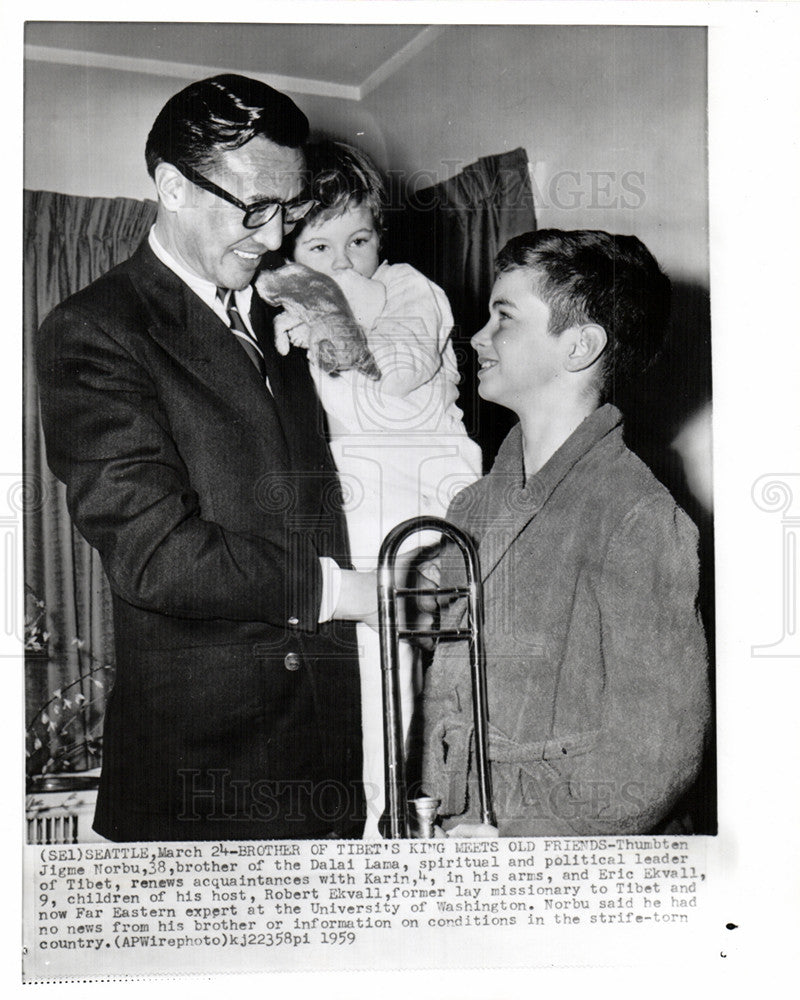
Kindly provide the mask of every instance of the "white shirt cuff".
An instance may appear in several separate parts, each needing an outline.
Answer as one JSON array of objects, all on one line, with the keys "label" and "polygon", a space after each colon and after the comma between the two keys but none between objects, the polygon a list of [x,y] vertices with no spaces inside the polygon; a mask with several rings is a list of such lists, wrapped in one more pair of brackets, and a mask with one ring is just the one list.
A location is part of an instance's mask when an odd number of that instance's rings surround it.
[{"label": "white shirt cuff", "polygon": [[319,557],[320,566],[322,574],[322,594],[318,620],[320,624],[330,621],[332,618],[339,600],[342,576],[342,570],[335,561],[328,557]]}]

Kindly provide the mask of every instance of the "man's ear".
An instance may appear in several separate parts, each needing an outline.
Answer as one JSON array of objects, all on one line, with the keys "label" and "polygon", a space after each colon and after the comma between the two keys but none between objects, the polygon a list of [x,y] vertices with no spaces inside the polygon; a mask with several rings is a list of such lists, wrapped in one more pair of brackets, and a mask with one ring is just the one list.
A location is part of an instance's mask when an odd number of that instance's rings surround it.
[{"label": "man's ear", "polygon": [[154,179],[159,201],[167,211],[176,212],[185,202],[187,194],[187,182],[181,173],[170,163],[162,162],[155,167]]},{"label": "man's ear", "polygon": [[607,344],[607,334],[603,327],[597,324],[592,323],[574,327],[570,332],[569,348],[564,364],[566,370],[572,372],[579,372],[585,370],[595,363],[602,354]]}]

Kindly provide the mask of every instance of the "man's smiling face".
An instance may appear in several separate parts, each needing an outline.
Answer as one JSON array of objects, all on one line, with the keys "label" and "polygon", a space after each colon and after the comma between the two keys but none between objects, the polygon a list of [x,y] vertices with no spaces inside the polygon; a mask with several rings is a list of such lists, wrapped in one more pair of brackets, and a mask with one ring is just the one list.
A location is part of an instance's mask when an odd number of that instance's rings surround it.
[{"label": "man's smiling face", "polygon": [[[184,178],[185,196],[173,219],[171,250],[190,271],[220,287],[242,289],[251,282],[265,253],[280,249],[286,231],[280,210],[262,227],[250,230],[243,226],[243,211],[210,192],[203,190]],[[258,201],[272,200],[284,202],[295,198],[303,189],[304,158],[299,149],[280,146],[261,136],[256,136],[239,149],[219,151],[215,165],[200,169],[203,175],[248,205]]]}]

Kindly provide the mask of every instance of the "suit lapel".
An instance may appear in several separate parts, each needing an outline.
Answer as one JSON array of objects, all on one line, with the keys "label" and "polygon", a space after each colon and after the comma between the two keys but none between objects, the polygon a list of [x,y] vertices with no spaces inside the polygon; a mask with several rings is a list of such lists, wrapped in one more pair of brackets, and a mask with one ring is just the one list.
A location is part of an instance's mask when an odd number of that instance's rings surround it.
[{"label": "suit lapel", "polygon": [[302,491],[315,489],[314,478],[319,476],[328,477],[335,476],[335,470],[327,446],[327,425],[325,415],[308,369],[306,351],[292,347],[286,356],[279,355],[274,345],[273,318],[277,310],[265,305],[255,292],[251,307],[250,320],[264,354],[267,371],[277,404],[278,418],[283,423],[285,438],[294,468],[305,471],[304,480],[299,484]]},{"label": "suit lapel", "polygon": [[158,260],[145,241],[131,260],[131,278],[149,314],[149,334],[183,368],[189,371],[215,393],[240,410],[247,419],[261,427],[272,448],[284,453],[284,460],[288,463],[288,450],[276,402],[266,388],[253,364],[223,321],[171,271]]},{"label": "suit lapel", "polygon": [[[293,347],[285,357],[279,354],[274,343],[274,318],[279,310],[266,304],[254,290],[251,302],[250,321],[264,356],[266,370],[275,399],[277,417],[283,428],[290,466],[289,478],[295,519],[289,518],[287,522],[300,538],[312,545],[315,554],[329,556],[342,568],[351,568],[348,533],[342,505],[338,474],[327,443],[327,426],[324,412],[308,368],[307,351]],[[336,621],[334,634],[341,637],[346,644],[353,642],[352,624]],[[317,697],[321,697],[318,677],[312,669],[309,676]]]},{"label": "suit lapel", "polygon": [[251,303],[250,320],[263,352],[268,376],[276,404],[278,419],[282,423],[286,444],[294,465],[298,469],[316,470],[322,458],[327,452],[324,418],[316,391],[309,373],[306,352],[293,346],[286,357],[279,355],[274,344],[273,320],[278,310],[265,305],[255,291]]},{"label": "suit lapel", "polygon": [[250,319],[263,350],[273,396],[263,383],[258,372],[227,326],[168,268],[155,257],[146,240],[127,264],[129,275],[147,311],[149,333],[180,368],[190,372],[213,392],[241,411],[243,418],[256,427],[270,453],[270,462],[276,476],[289,476],[297,493],[297,510],[311,517],[304,530],[323,530],[331,553],[347,565],[347,546],[341,504],[337,497],[338,477],[327,445],[325,416],[309,372],[305,351],[293,348],[285,359],[274,348],[272,321],[274,314],[254,293]]}]

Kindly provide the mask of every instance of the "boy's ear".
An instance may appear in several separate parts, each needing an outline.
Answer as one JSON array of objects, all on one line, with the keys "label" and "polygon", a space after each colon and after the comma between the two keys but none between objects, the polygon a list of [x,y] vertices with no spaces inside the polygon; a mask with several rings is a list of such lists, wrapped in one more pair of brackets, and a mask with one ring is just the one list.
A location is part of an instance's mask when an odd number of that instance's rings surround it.
[{"label": "boy's ear", "polygon": [[608,339],[605,329],[598,324],[592,323],[574,327],[570,332],[568,352],[564,362],[565,370],[572,372],[579,372],[588,368],[597,361],[602,354],[607,344]]}]

